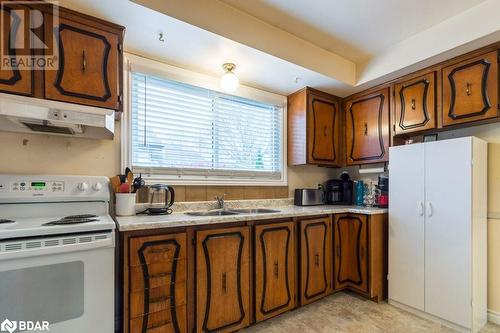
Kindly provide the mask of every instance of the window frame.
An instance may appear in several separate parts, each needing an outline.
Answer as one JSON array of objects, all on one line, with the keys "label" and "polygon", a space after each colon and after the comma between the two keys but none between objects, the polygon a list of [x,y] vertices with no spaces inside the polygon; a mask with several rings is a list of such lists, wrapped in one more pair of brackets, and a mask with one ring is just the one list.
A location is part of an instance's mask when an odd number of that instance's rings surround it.
[{"label": "window frame", "polygon": [[[133,72],[139,72],[204,88],[224,93],[220,88],[218,78],[198,73],[128,53],[124,54],[124,105],[122,117],[120,138],[121,142],[121,170],[132,165],[131,114],[131,81]],[[282,106],[281,142],[282,162],[282,171],[280,179],[267,179],[258,177],[234,178],[222,176],[198,175],[164,175],[142,172],[146,184],[165,183],[172,185],[200,185],[239,186],[251,185],[256,186],[288,186],[287,167],[287,142],[286,138],[287,128],[287,97],[240,84],[237,91],[231,95],[250,99],[261,102]]]}]

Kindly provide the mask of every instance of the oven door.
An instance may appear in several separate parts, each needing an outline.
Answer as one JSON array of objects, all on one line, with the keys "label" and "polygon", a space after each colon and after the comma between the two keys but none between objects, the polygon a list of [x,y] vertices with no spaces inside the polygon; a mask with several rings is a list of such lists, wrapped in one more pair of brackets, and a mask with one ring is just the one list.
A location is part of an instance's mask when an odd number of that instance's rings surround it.
[{"label": "oven door", "polygon": [[12,240],[0,241],[0,324],[7,319],[19,328],[16,331],[22,331],[22,326],[26,327],[25,331],[36,331],[30,327],[43,328],[48,324],[51,333],[83,332],[109,333],[114,331],[114,232],[98,233]]}]

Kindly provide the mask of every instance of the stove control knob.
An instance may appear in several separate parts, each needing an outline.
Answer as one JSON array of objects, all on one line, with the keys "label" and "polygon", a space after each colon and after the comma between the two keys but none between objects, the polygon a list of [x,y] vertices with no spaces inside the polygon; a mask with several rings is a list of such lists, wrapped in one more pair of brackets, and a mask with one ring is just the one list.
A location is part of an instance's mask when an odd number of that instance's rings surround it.
[{"label": "stove control knob", "polygon": [[100,182],[98,182],[93,185],[93,190],[97,192],[101,190],[103,186],[102,185]]},{"label": "stove control knob", "polygon": [[85,182],[80,183],[78,185],[78,189],[83,192],[84,190],[85,192],[88,188],[89,187],[87,183]]}]

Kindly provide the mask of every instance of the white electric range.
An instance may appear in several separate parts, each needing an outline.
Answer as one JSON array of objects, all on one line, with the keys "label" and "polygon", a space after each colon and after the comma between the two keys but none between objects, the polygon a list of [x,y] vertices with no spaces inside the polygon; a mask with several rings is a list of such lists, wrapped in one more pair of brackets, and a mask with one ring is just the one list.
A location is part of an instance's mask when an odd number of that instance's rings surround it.
[{"label": "white electric range", "polygon": [[108,179],[103,177],[36,175],[0,175],[0,325],[5,322],[11,328],[17,326],[17,331],[29,331],[30,326],[36,328],[48,327],[52,333],[81,332],[109,333],[114,331],[114,270],[115,224],[109,213],[110,192]]}]

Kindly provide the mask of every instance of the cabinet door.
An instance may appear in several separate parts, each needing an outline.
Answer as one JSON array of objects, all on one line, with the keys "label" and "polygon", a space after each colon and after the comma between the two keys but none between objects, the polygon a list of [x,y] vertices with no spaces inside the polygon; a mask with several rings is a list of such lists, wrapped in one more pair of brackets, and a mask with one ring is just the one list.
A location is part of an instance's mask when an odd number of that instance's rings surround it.
[{"label": "cabinet door", "polygon": [[279,314],[291,309],[295,306],[295,251],[294,222],[287,222],[265,225],[258,225],[255,227],[256,279],[256,292],[255,296],[256,320],[260,321]]},{"label": "cabinet door", "polygon": [[326,295],[330,289],[331,277],[331,231],[329,218],[313,219],[303,220],[300,222],[301,244],[301,261],[300,265],[301,269],[301,303],[306,304],[310,303]]},{"label": "cabinet door", "polygon": [[308,93],[308,117],[307,124],[308,140],[308,153],[309,163],[313,164],[334,165],[340,165],[339,143],[340,135],[340,118],[338,102],[334,100],[312,93]]},{"label": "cabinet door", "polygon": [[402,134],[431,129],[436,127],[437,102],[436,97],[436,72],[432,72],[413,79],[398,83],[394,85],[395,95],[395,134]]},{"label": "cabinet door", "polygon": [[158,236],[134,237],[129,240],[129,312],[129,332],[143,332],[160,331],[181,333],[186,331],[186,233],[180,233]]},{"label": "cabinet door", "polygon": [[387,88],[376,92],[351,99],[346,102],[346,141],[347,165],[353,165],[382,162],[388,160],[389,132],[389,89]]},{"label": "cabinet door", "polygon": [[[472,249],[471,220],[474,215],[472,208],[472,142],[470,137],[433,142],[425,145],[425,197],[427,202],[426,209],[425,234],[425,311],[431,314],[468,328],[472,327],[472,309],[471,305],[472,295],[472,262],[471,257]],[[446,189],[445,196],[442,189]]]},{"label": "cabinet door", "polygon": [[249,322],[249,227],[239,227],[201,231],[197,232],[196,268],[197,332],[231,332],[247,326]]},{"label": "cabinet door", "polygon": [[462,123],[492,118],[498,117],[498,72],[497,51],[474,58],[443,68],[443,126],[447,126]]},{"label": "cabinet door", "polygon": [[334,251],[335,255],[334,260],[334,289],[337,290],[347,287],[356,289],[364,293],[368,293],[368,228],[367,217],[364,215],[355,215],[343,214],[335,216],[334,231]]},{"label": "cabinet door", "polygon": [[[28,46],[26,48],[26,38],[23,34],[29,32],[29,20],[23,15],[25,10],[13,11],[18,8],[14,6],[11,8],[4,3],[1,8],[1,18],[2,30],[1,39],[2,65],[0,65],[0,92],[15,93],[29,96],[33,95],[33,71],[22,67],[16,66],[16,60],[20,60],[20,56],[29,56],[31,53]],[[4,66],[4,60],[10,59],[14,60],[7,62],[13,66]]]},{"label": "cabinet door", "polygon": [[424,301],[425,285],[424,274],[425,270],[424,249],[424,197],[424,144],[413,144],[394,147],[390,148],[391,157],[389,175],[391,183],[389,190],[390,203],[389,208],[389,283],[389,299],[415,308],[424,311]]},{"label": "cabinet door", "polygon": [[51,31],[50,25],[47,24],[46,32],[47,36],[54,36],[56,45],[56,52],[59,58],[59,69],[45,71],[45,97],[49,99],[114,109],[119,109],[119,55],[119,38],[116,34],[81,24],[77,22],[60,17],[58,26],[55,31]]}]

